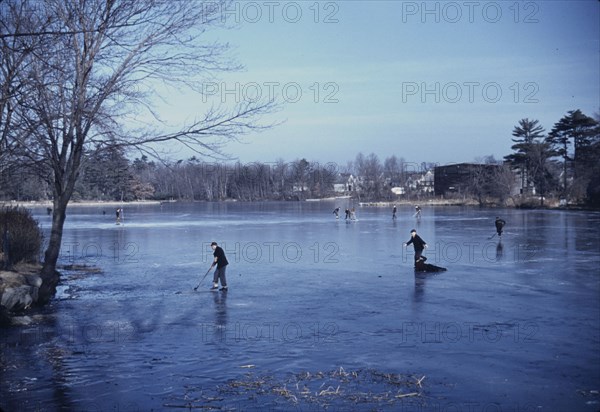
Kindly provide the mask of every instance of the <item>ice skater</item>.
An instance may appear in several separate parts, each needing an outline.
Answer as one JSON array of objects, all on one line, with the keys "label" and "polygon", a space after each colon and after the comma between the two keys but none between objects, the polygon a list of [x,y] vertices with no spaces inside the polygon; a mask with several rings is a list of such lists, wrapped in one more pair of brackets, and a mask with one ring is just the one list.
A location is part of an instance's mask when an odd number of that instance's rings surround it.
[{"label": "ice skater", "polygon": [[224,250],[214,241],[210,244],[213,251],[214,260],[209,270],[213,268],[216,264],[216,269],[214,273],[213,280],[213,285],[211,289],[213,291],[217,290],[219,285],[219,280],[221,283],[221,289],[219,290],[226,292],[228,289],[226,278],[226,269],[228,262]]},{"label": "ice skater", "polygon": [[419,205],[416,205],[415,207],[415,211],[416,211],[414,216],[418,218],[422,217],[421,216],[421,209]]},{"label": "ice skater", "polygon": [[336,217],[336,219],[339,219],[339,215],[340,207],[336,207],[333,212],[333,213]]},{"label": "ice skater", "polygon": [[504,225],[505,227],[506,222],[502,219],[500,217],[496,217],[495,224],[496,231],[498,236],[501,237],[503,230]]},{"label": "ice skater", "polygon": [[345,209],[345,220],[348,220],[350,217],[350,211],[349,209]]},{"label": "ice skater", "polygon": [[395,204],[393,207],[392,214],[392,220],[396,220],[397,216],[396,217],[397,212],[397,208]]},{"label": "ice skater", "polygon": [[415,253],[414,257],[415,265],[417,261],[418,261],[422,254],[423,250],[427,247],[427,243],[418,235],[416,229],[412,229],[410,233],[411,233],[411,239],[404,244],[405,247],[412,243],[414,248]]},{"label": "ice skater", "polygon": [[122,209],[121,208],[117,208],[116,211],[116,224],[120,224],[121,220]]}]

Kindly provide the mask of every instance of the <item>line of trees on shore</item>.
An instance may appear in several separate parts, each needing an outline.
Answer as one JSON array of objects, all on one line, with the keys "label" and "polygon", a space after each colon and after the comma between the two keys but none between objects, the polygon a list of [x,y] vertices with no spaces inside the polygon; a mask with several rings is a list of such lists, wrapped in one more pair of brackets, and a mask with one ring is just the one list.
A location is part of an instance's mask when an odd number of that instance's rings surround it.
[{"label": "line of trees on shore", "polygon": [[[393,155],[381,161],[376,154],[364,155],[360,152],[354,160],[344,164],[310,162],[305,159],[298,159],[291,162],[280,160],[274,162],[230,163],[200,160],[196,157],[174,161],[155,161],[145,156],[129,161],[123,148],[116,147],[100,153],[92,153],[85,156],[73,196],[74,200],[130,201],[141,200],[218,201],[232,199],[243,201],[282,200],[299,200],[330,197],[336,195],[350,195],[362,201],[391,201],[401,199],[420,199],[433,195],[433,181],[423,182],[425,172],[433,170],[436,165],[410,163]],[[600,205],[600,123],[578,110],[572,110],[559,120],[548,134],[538,121],[526,118],[520,120],[512,132],[513,152],[505,156],[502,162],[489,156],[476,162],[485,166],[494,165],[493,173],[489,173],[489,168],[473,169],[457,196],[474,199],[482,204],[490,199],[499,204],[506,204],[506,200],[518,196],[539,199],[542,206],[545,198],[567,199],[571,204]],[[51,197],[50,180],[25,167],[2,170],[0,177],[0,199],[45,200]],[[402,193],[394,192],[392,188],[402,188]]]},{"label": "line of trees on shore", "polygon": [[[281,159],[274,162],[254,162],[250,163],[203,161],[194,156],[186,160],[160,161],[143,156],[130,161],[123,150],[116,148],[98,155],[87,156],[81,168],[81,175],[75,187],[73,200],[129,201],[147,200],[216,201],[232,199],[243,201],[278,200],[299,200],[328,197],[341,194],[352,194],[363,200],[384,200],[398,198],[390,189],[399,186],[406,186],[411,179],[432,168],[433,164],[413,164],[391,155],[382,162],[376,154],[366,156],[361,153],[346,164],[309,162],[305,158],[287,162]],[[51,197],[51,186],[42,176],[25,167],[18,167],[3,171],[0,175],[0,199],[29,201],[46,200]],[[416,184],[407,194],[417,195],[422,192]]]}]

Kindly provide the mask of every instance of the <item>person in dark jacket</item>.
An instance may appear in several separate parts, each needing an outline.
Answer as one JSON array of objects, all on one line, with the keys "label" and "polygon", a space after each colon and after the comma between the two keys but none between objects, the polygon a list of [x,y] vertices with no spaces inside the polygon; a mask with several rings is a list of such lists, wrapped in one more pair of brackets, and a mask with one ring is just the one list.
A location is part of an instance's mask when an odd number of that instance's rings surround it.
[{"label": "person in dark jacket", "polygon": [[217,242],[212,242],[211,247],[213,251],[214,260],[211,266],[211,270],[216,264],[216,269],[214,273],[213,280],[213,286],[210,290],[218,290],[219,280],[221,283],[221,291],[227,291],[228,289],[226,278],[226,269],[228,262],[223,249],[218,246]]},{"label": "person in dark jacket", "polygon": [[339,214],[340,208],[338,207],[336,207],[333,212],[333,213],[336,217],[336,219],[339,219]]},{"label": "person in dark jacket", "polygon": [[405,243],[404,242],[404,246],[407,246],[412,243],[414,248],[415,254],[414,259],[416,263],[419,258],[420,258],[423,251],[427,246],[426,242],[418,235],[416,230],[412,228],[411,233],[411,239]]},{"label": "person in dark jacket", "polygon": [[502,234],[503,228],[506,223],[504,220],[498,217],[496,217],[495,224],[495,226],[498,236],[501,236]]}]

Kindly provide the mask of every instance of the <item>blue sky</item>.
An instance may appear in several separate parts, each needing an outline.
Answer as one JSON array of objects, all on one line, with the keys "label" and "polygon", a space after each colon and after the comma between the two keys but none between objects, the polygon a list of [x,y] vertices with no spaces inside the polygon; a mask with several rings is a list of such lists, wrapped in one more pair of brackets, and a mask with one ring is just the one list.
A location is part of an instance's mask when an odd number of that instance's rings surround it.
[{"label": "blue sky", "polygon": [[[547,131],[569,110],[578,109],[591,116],[600,111],[600,2],[596,0],[581,1],[414,1],[268,1],[238,2],[235,7],[222,12],[233,23],[239,23],[235,29],[216,31],[210,34],[232,45],[232,54],[246,67],[242,71],[226,74],[208,85],[211,94],[203,98],[187,95],[171,96],[171,107],[161,109],[163,118],[173,123],[192,117],[212,104],[231,106],[241,99],[253,98],[258,93],[275,96],[281,104],[281,110],[265,118],[265,122],[284,121],[281,125],[261,133],[245,136],[242,143],[230,143],[224,151],[243,162],[306,159],[310,161],[345,164],[359,153],[378,155],[382,161],[393,154],[415,164],[426,161],[441,164],[469,161],[491,154],[498,159],[510,153],[512,128],[523,118],[538,119]],[[178,152],[175,157],[186,158],[187,152]]]}]

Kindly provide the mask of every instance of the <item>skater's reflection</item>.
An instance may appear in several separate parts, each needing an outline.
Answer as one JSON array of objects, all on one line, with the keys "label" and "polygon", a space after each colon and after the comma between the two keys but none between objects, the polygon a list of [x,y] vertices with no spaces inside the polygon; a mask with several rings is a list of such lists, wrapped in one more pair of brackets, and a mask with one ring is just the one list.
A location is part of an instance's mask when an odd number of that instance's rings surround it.
[{"label": "skater's reflection", "polygon": [[415,278],[415,282],[414,301],[419,302],[423,299],[425,284],[428,278],[434,276],[438,273],[444,272],[448,269],[432,264],[426,263],[427,257],[421,255],[415,262],[414,270]]},{"label": "skater's reflection", "polygon": [[226,330],[227,324],[227,305],[226,303],[228,292],[226,291],[219,292],[219,291],[212,292],[215,308],[215,327]]},{"label": "skater's reflection", "polygon": [[498,261],[502,260],[503,256],[503,247],[501,239],[500,239],[497,244],[496,249],[496,261]]},{"label": "skater's reflection", "polygon": [[228,331],[227,322],[228,324],[227,305],[226,301],[227,299],[227,291],[219,292],[221,291],[212,291],[215,312],[214,323],[212,324],[207,324],[204,331],[203,339],[216,343],[221,356],[225,356],[228,351],[228,345],[224,344],[234,339],[234,335]]},{"label": "skater's reflection", "polygon": [[415,272],[414,277],[415,277],[414,296],[413,302],[418,303],[423,301],[424,296],[425,292],[425,287],[427,280],[427,276],[425,273]]}]

